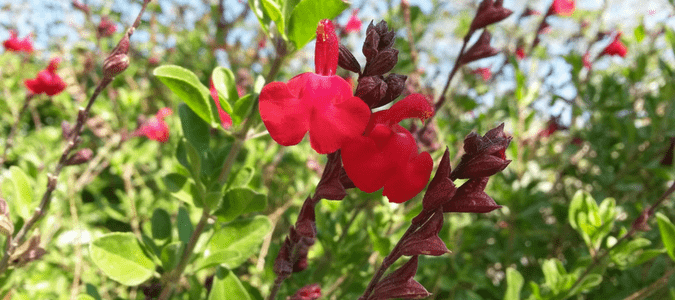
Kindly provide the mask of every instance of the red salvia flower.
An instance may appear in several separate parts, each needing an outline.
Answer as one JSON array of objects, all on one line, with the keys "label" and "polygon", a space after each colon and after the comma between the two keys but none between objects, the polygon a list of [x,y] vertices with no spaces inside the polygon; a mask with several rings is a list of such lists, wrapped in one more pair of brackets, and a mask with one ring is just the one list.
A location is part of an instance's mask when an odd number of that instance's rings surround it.
[{"label": "red salvia flower", "polygon": [[388,197],[390,202],[401,203],[410,199],[419,193],[427,184],[433,167],[431,156],[426,151],[418,155],[418,148],[414,138],[408,130],[398,124],[402,119],[415,118],[425,120],[433,114],[433,109],[424,96],[420,94],[412,94],[396,103],[390,109],[377,112],[372,115],[364,135],[353,138],[342,147],[342,156],[345,171],[356,187],[367,193],[376,191],[384,187],[383,195]]},{"label": "red salvia flower", "polygon": [[24,81],[25,86],[33,93],[36,94],[46,93],[47,95],[52,96],[61,93],[65,89],[66,85],[64,81],[56,74],[56,70],[60,61],[60,58],[53,58],[48,65],[47,69],[40,71],[35,79],[28,79]]},{"label": "red salvia flower", "polygon": [[613,41],[602,51],[601,56],[604,55],[611,55],[609,56],[617,55],[623,57],[625,57],[627,53],[627,49],[625,45],[621,42],[620,38],[622,33],[618,32],[615,36]]},{"label": "red salvia flower", "polygon": [[359,10],[353,10],[350,18],[344,28],[345,32],[347,33],[356,32],[360,32],[362,27],[362,23],[360,19],[357,17],[358,11]]},{"label": "red salvia flower", "polygon": [[111,36],[115,33],[117,28],[115,24],[106,16],[103,16],[98,26],[97,30],[100,37],[107,37]]},{"label": "red salvia flower", "polygon": [[516,55],[519,60],[525,59],[526,55],[523,48],[522,47],[518,47],[516,50]]},{"label": "red salvia flower", "polygon": [[227,129],[231,127],[233,123],[231,116],[223,109],[219,99],[218,92],[215,87],[212,80],[210,82],[210,93],[214,101],[215,101],[221,123],[221,126],[225,129]]},{"label": "red salvia flower", "polygon": [[140,128],[136,130],[135,135],[143,135],[150,139],[158,141],[164,143],[168,141],[169,135],[169,130],[168,126],[164,120],[164,118],[172,114],[173,113],[171,109],[166,107],[159,110],[156,115],[151,118],[143,124]]},{"label": "red salvia flower", "polygon": [[296,292],[289,300],[315,300],[320,298],[321,296],[321,289],[319,285],[320,284],[314,284],[308,285],[303,287]]},{"label": "red salvia flower", "polygon": [[584,67],[585,67],[590,70],[592,68],[592,64],[590,60],[590,54],[591,53],[587,52],[583,55],[582,60]]},{"label": "red salvia flower", "polygon": [[490,68],[477,68],[471,73],[478,75],[480,75],[483,79],[484,81],[488,81],[491,77],[492,74]]},{"label": "red salvia flower", "polygon": [[573,14],[575,10],[575,0],[554,0],[549,11],[549,14],[555,14],[563,16],[569,16]]},{"label": "red salvia flower", "polygon": [[322,20],[319,24],[317,30],[317,39],[315,51],[315,73],[304,73],[296,76],[287,83],[281,82],[272,82],[265,86],[260,93],[259,102],[260,115],[272,138],[278,143],[285,146],[297,145],[308,131],[312,148],[321,154],[333,153],[342,146],[344,142],[362,134],[368,122],[370,111],[367,105],[357,97],[353,96],[349,83],[342,78],[336,75],[338,60],[338,42],[333,25],[330,20]]},{"label": "red salvia flower", "polygon": [[28,53],[33,53],[33,46],[29,36],[24,37],[23,39],[19,39],[15,31],[10,31],[10,38],[3,42],[3,46],[9,51],[20,52],[22,51]]}]

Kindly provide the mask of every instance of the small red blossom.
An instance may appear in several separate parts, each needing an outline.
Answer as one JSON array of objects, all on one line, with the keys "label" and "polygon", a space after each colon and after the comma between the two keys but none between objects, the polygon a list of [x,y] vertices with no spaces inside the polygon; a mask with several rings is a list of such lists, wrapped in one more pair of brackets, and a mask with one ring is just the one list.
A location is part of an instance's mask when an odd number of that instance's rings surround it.
[{"label": "small red blossom", "polygon": [[33,53],[33,46],[29,36],[24,37],[23,39],[19,39],[15,31],[10,31],[10,38],[3,42],[3,46],[9,51],[20,52]]},{"label": "small red blossom", "polygon": [[471,72],[474,74],[479,75],[483,78],[484,81],[488,81],[491,77],[492,74],[490,68],[478,68]]},{"label": "small red blossom", "polygon": [[168,141],[169,135],[169,130],[168,126],[164,120],[164,118],[172,114],[173,113],[171,109],[166,107],[159,110],[157,114],[144,123],[141,127],[136,130],[135,135],[139,136],[143,135],[150,139],[158,141],[164,143]]},{"label": "small red blossom", "polygon": [[590,70],[592,67],[592,65],[590,59],[590,54],[591,53],[587,52],[583,55],[582,60],[584,67],[585,67]]},{"label": "small red blossom", "polygon": [[117,28],[115,24],[106,16],[103,16],[98,26],[97,31],[99,36],[102,37],[107,37],[111,36],[115,33]]},{"label": "small red blossom", "polygon": [[312,148],[320,154],[328,154],[336,151],[347,141],[362,134],[368,122],[370,115],[370,109],[362,100],[354,96],[348,82],[336,75],[336,71],[338,63],[338,41],[332,22],[326,19],[320,22],[317,29],[317,39],[315,51],[315,73],[304,73],[296,76],[287,82],[273,82],[268,84],[262,89],[259,99],[259,109],[261,117],[272,138],[278,143],[285,146],[297,145],[308,131]]},{"label": "small red blossom", "polygon": [[353,10],[350,18],[344,28],[345,32],[347,33],[356,32],[360,32],[362,27],[362,21],[357,17],[358,11],[358,10]]},{"label": "small red blossom", "polygon": [[28,79],[24,81],[25,86],[33,93],[36,94],[46,93],[47,95],[52,96],[61,93],[65,89],[66,85],[64,81],[56,74],[56,70],[60,61],[60,58],[53,58],[46,69],[39,72],[36,78],[32,79]]},{"label": "small red blossom", "polygon": [[518,47],[516,50],[516,55],[519,60],[525,59],[526,55],[523,48],[522,47]]},{"label": "small red blossom", "polygon": [[293,296],[291,296],[290,300],[315,300],[320,298],[321,296],[321,289],[319,285],[320,284],[314,284],[308,285],[303,287],[296,292]]},{"label": "small red blossom", "polygon": [[218,96],[218,92],[215,87],[212,80],[210,82],[210,93],[215,103],[218,110],[219,117],[221,122],[221,126],[225,129],[227,129],[231,127],[233,123],[231,116],[223,109]]},{"label": "small red blossom", "polygon": [[398,124],[402,120],[410,118],[418,118],[424,121],[433,114],[433,109],[425,97],[420,94],[412,94],[394,104],[390,109],[377,112],[372,115],[369,122],[364,135],[353,138],[342,147],[342,155],[345,172],[357,188],[369,193],[384,188],[383,195],[388,197],[390,202],[401,203],[410,199],[419,193],[427,184],[433,167],[433,162],[428,152],[419,153],[415,139],[409,131]]},{"label": "small red blossom", "polygon": [[549,14],[555,14],[563,16],[569,16],[573,14],[575,10],[575,0],[554,0],[552,4],[550,9]]},{"label": "small red blossom", "polygon": [[617,55],[623,57],[625,57],[627,53],[627,49],[625,45],[621,42],[620,38],[622,33],[618,32],[615,36],[613,41],[601,52],[601,56],[604,55],[608,55],[612,56]]}]

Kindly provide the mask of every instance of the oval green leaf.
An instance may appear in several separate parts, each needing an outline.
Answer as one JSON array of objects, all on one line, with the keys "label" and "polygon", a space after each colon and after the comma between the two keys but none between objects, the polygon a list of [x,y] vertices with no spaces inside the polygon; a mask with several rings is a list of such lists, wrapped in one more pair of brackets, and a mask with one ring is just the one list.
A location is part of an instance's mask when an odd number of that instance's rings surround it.
[{"label": "oval green leaf", "polygon": [[257,216],[250,219],[238,220],[230,223],[216,231],[207,245],[206,250],[212,253],[227,250],[232,250],[237,251],[243,255],[235,259],[231,259],[228,263],[230,267],[235,268],[245,262],[250,256],[258,251],[259,247],[263,240],[264,236],[268,234],[272,227],[270,220],[265,216]]},{"label": "oval green leaf", "polygon": [[316,29],[320,20],[325,19],[333,19],[336,17],[349,6],[344,0],[302,0],[296,5],[291,14],[288,26],[289,38],[294,44],[296,49],[300,49],[315,37],[316,33]]},{"label": "oval green leaf", "polygon": [[245,300],[251,300],[250,296],[238,278],[228,269],[219,267],[215,275],[211,291],[207,300],[226,300],[230,299]]},{"label": "oval green leaf", "polygon": [[188,70],[179,66],[171,65],[165,65],[154,69],[153,74],[159,78],[161,82],[165,84],[168,88],[182,100],[202,119],[209,124],[214,124],[211,108],[208,102],[209,92],[208,88],[203,85],[195,74]]},{"label": "oval green leaf", "polygon": [[131,233],[109,233],[94,240],[90,245],[90,253],[93,263],[100,269],[110,278],[122,284],[129,286],[135,286],[144,282],[152,276],[155,269],[155,265],[151,259],[146,255],[136,237]]}]

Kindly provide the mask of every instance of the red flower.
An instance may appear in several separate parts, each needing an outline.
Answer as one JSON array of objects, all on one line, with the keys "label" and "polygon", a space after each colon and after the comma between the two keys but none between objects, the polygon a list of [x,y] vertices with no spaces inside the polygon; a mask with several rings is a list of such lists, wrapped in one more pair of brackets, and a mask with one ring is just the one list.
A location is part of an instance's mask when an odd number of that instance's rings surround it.
[{"label": "red flower", "polygon": [[290,299],[291,300],[315,300],[320,298],[321,296],[321,289],[319,285],[320,284],[314,284],[308,285],[303,287],[296,292]]},{"label": "red flower", "polygon": [[360,32],[362,27],[362,23],[361,20],[357,17],[358,11],[359,10],[356,10],[352,11],[352,14],[346,25],[344,29],[346,33],[355,32]]},{"label": "red flower", "polygon": [[10,38],[3,42],[3,46],[9,51],[20,52],[22,51],[28,53],[33,53],[33,46],[29,36],[24,37],[23,39],[19,39],[15,31],[10,31]]},{"label": "red flower", "polygon": [[524,59],[526,55],[525,54],[524,49],[522,47],[518,47],[516,50],[516,55],[519,60],[520,60]]},{"label": "red flower", "polygon": [[47,95],[52,96],[58,94],[64,90],[66,86],[65,82],[56,74],[56,70],[60,61],[60,58],[53,58],[48,65],[47,69],[40,71],[35,79],[28,79],[24,81],[25,86],[33,93],[36,94],[46,93]]},{"label": "red flower", "polygon": [[482,76],[482,77],[484,81],[488,81],[491,77],[492,74],[490,68],[478,68],[471,72],[474,74]]},{"label": "red flower", "polygon": [[103,16],[99,24],[97,29],[98,31],[98,35],[101,37],[108,37],[113,35],[116,31],[116,26],[107,16]]},{"label": "red flower", "polygon": [[572,15],[575,10],[575,0],[554,0],[552,4],[549,13],[550,15],[551,13],[563,16],[568,16]]},{"label": "red flower", "polygon": [[168,141],[169,135],[169,130],[168,126],[164,120],[164,118],[172,114],[173,113],[171,109],[166,107],[159,110],[156,115],[151,118],[143,124],[140,128],[136,130],[135,135],[143,135],[150,139],[158,141],[163,143]]},{"label": "red flower", "polygon": [[621,42],[620,37],[622,33],[618,32],[615,36],[613,42],[612,42],[604,49],[600,55],[618,55],[622,57],[625,57],[627,53],[627,49],[625,45]]},{"label": "red flower", "polygon": [[227,129],[231,127],[233,123],[231,116],[223,109],[218,96],[218,92],[215,87],[212,80],[210,82],[210,93],[217,106],[219,117],[221,121],[221,126],[225,129]]},{"label": "red flower", "polygon": [[317,30],[317,39],[315,51],[315,73],[304,73],[296,76],[287,83],[279,82],[273,82],[265,86],[260,93],[259,102],[260,115],[272,138],[278,143],[285,146],[297,145],[308,131],[312,148],[321,154],[333,153],[342,146],[344,142],[362,134],[368,122],[370,111],[367,105],[360,99],[354,96],[348,82],[336,75],[338,60],[338,42],[333,25],[329,20],[322,20],[319,24]]},{"label": "red flower", "polygon": [[406,129],[398,124],[402,119],[414,118],[425,120],[432,115],[433,109],[424,96],[420,94],[412,94],[396,103],[390,109],[377,112],[372,115],[363,136],[356,137],[342,147],[342,157],[345,171],[356,187],[367,193],[376,191],[384,187],[383,195],[388,197],[390,202],[401,203],[410,199],[419,193],[427,184],[433,167],[431,156],[426,152],[419,154],[415,140],[411,133]]},{"label": "red flower", "polygon": [[583,55],[582,60],[584,67],[585,67],[590,70],[592,67],[592,65],[590,59],[590,54],[591,53],[587,52]]}]

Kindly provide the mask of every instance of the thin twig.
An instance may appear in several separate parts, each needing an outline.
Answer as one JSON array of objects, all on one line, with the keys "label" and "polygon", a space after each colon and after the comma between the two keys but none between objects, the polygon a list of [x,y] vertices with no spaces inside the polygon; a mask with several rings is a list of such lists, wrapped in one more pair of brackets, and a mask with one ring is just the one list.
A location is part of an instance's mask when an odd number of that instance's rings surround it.
[{"label": "thin twig", "polygon": [[670,277],[675,273],[675,269],[670,269],[660,278],[648,286],[643,288],[627,297],[623,300],[631,300],[644,299],[648,297],[658,290],[666,286],[668,282]]},{"label": "thin twig", "polygon": [[[73,228],[75,229],[76,233],[76,239],[74,243],[75,253],[75,264],[73,274],[73,280],[71,286],[71,290],[70,299],[75,300],[79,292],[81,276],[83,264],[82,253],[81,248],[82,229],[79,222],[76,199],[74,192],[78,190],[78,189],[69,188],[69,204]],[[74,186],[71,181],[70,187]]]},{"label": "thin twig", "polygon": [[0,165],[2,165],[6,160],[9,149],[13,146],[14,138],[17,130],[20,123],[21,118],[27,109],[31,101],[36,95],[31,92],[27,93],[25,98],[24,103],[17,116],[13,125],[10,130],[10,132],[6,139],[5,145],[2,156],[0,159]]}]

